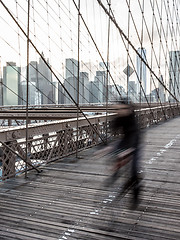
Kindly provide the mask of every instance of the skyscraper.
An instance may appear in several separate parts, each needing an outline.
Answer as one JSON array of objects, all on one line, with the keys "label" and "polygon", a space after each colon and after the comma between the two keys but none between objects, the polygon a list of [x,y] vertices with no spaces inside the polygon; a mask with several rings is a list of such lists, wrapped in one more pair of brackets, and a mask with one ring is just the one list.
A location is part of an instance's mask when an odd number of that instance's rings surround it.
[{"label": "skyscraper", "polygon": [[7,62],[6,66],[3,67],[3,105],[17,105],[21,103],[21,98],[19,93],[20,91],[20,80],[21,68],[16,66],[16,63],[14,62]]},{"label": "skyscraper", "polygon": [[[79,87],[78,89],[78,61],[72,58],[70,59],[66,59],[66,78],[64,82],[64,85],[65,87],[68,91],[73,99],[77,102],[78,90],[79,89],[79,101],[80,105],[82,103],[88,103],[89,101],[89,76],[87,72],[80,72],[79,75]],[[73,104],[73,102],[70,98],[66,92],[65,93],[65,104]]]},{"label": "skyscraper", "polygon": [[[137,50],[139,54],[138,56],[137,54],[137,94],[139,95],[141,91],[140,83],[138,82],[141,82],[143,88],[145,93],[145,95],[147,90],[146,87],[147,83],[146,70],[146,65],[142,60],[143,59],[146,63],[147,59],[146,61],[146,49],[144,48],[138,48],[138,50]],[[143,58],[141,59],[140,56]]]},{"label": "skyscraper", "polygon": [[80,72],[80,85],[79,83],[80,87],[79,85],[80,97],[79,102],[82,103],[89,103],[89,76],[87,72]]},{"label": "skyscraper", "polygon": [[58,86],[59,86],[59,82],[57,81],[53,81],[53,99],[55,104],[56,104],[60,103],[58,102],[59,98],[58,100],[59,91]]},{"label": "skyscraper", "polygon": [[[38,66],[38,62],[34,61],[31,61],[29,64],[29,80],[28,78],[29,83],[28,86],[29,84],[28,104],[31,105],[41,105],[42,95],[43,94],[39,91],[38,76],[38,70],[37,72]],[[26,104],[27,92],[27,79],[23,79],[21,82],[21,94],[23,98],[26,101],[22,101],[22,105]],[[24,70],[26,74],[27,68],[26,66]],[[23,71],[23,67],[21,70]]]},{"label": "skyscraper", "polygon": [[97,103],[101,103],[106,102],[106,75],[107,77],[106,71],[96,71],[96,75],[94,81],[95,88],[93,89],[95,89],[94,94],[96,97],[96,101]]},{"label": "skyscraper", "polygon": [[0,106],[4,105],[3,104],[3,95],[2,86],[3,88],[2,82],[3,80],[0,75]]},{"label": "skyscraper", "polygon": [[96,87],[94,83],[94,81],[90,81],[89,84],[89,101],[90,103],[94,103],[98,102],[98,100],[95,93],[96,93]]},{"label": "skyscraper", "polygon": [[138,98],[137,100],[137,95],[136,91],[137,87],[136,88],[137,83],[136,85],[135,81],[129,81],[128,85],[129,83],[128,90],[128,96],[131,100],[131,101],[135,103],[136,101],[137,103]]},{"label": "skyscraper", "polygon": [[[29,92],[28,97],[28,104],[31,105],[41,105],[41,98],[42,100],[41,93],[37,90],[36,83],[37,82],[29,82],[29,87],[28,87]],[[21,101],[23,102],[20,104],[24,105],[26,104],[27,94],[27,82],[26,80],[22,80],[21,83],[21,95],[22,97],[25,101]]]},{"label": "skyscraper", "polygon": [[38,67],[38,62],[36,61],[31,61],[29,65],[29,102],[30,100],[29,104],[33,105],[35,105],[33,104],[38,105],[42,104],[42,94],[39,89],[39,84]]},{"label": "skyscraper", "polygon": [[[67,90],[70,94],[73,99],[77,102],[77,88],[78,70],[78,61],[72,58],[68,58],[70,59],[66,59],[66,77],[64,83],[64,85]],[[65,91],[65,104],[73,104],[73,102],[70,98],[68,94]]]},{"label": "skyscraper", "polygon": [[[179,100],[180,100],[180,51],[170,51],[169,54],[169,89],[172,94]],[[171,95],[170,99],[173,101],[175,101]]]},{"label": "skyscraper", "polygon": [[[160,99],[163,104],[166,100],[165,97],[165,90],[163,86],[160,82],[158,82],[159,96]],[[165,83],[164,82],[162,74],[159,78],[161,81],[161,82]]]},{"label": "skyscraper", "polygon": [[0,106],[4,105],[3,104],[3,93],[2,89],[3,83],[2,85],[3,82],[1,68],[1,55],[0,58]]},{"label": "skyscraper", "polygon": [[[37,83],[37,87],[39,90],[41,94],[41,103],[44,104],[52,104],[54,103],[53,94],[52,76],[52,73],[48,66],[45,63],[41,57],[39,60],[38,68],[37,71],[38,71],[37,76],[37,80],[36,78]],[[47,58],[47,62],[49,65],[49,61]],[[42,52],[42,56],[44,57],[44,55]]]},{"label": "skyscraper", "polygon": [[61,84],[59,82],[58,84],[58,104],[64,104],[64,90]]},{"label": "skyscraper", "polygon": [[127,95],[127,93],[126,93],[124,88],[121,86],[117,84],[115,85],[117,86],[113,85],[108,85],[108,89],[109,93],[108,94],[108,98],[110,102],[115,102],[119,101],[121,97],[126,97]]}]

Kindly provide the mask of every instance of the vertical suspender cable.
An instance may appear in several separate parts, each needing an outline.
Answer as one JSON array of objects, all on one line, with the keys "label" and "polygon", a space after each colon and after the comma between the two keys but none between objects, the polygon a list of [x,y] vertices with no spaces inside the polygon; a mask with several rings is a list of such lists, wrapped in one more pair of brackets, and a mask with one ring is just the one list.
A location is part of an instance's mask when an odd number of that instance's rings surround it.
[{"label": "vertical suspender cable", "polygon": [[[153,66],[153,48],[154,34],[154,0],[153,0],[152,11],[153,11],[152,22],[152,26],[151,41],[151,70]],[[152,100],[152,80],[151,82],[152,78],[152,74],[150,72],[150,105],[153,101]]]},{"label": "vertical suspender cable", "polygon": [[[141,53],[140,53],[143,59],[145,56],[145,55],[143,47],[143,37],[144,31],[143,33],[144,28],[143,30],[144,22],[143,16],[144,14],[144,0],[143,0],[142,5],[143,3],[142,10],[142,22],[141,37]],[[142,93],[141,88],[141,84],[143,87],[142,82],[142,78],[144,74],[142,74],[144,69],[143,70],[143,66],[144,62],[143,64],[142,60],[140,60],[140,109],[141,109]],[[146,89],[144,90],[146,91]],[[146,92],[144,93],[146,94]]]},{"label": "vertical suspender cable", "polygon": [[79,121],[78,123],[79,119],[79,92],[80,76],[80,0],[78,0],[78,69],[77,84],[77,126],[76,141],[76,158],[78,157],[79,141]]},{"label": "vertical suspender cable", "polygon": [[30,45],[29,36],[29,28],[30,12],[30,0],[28,0],[28,11],[27,28],[27,83],[26,94],[27,92],[26,101],[26,155],[25,172],[25,179],[27,176],[27,169],[28,153],[28,123],[29,119],[28,114],[28,105],[29,101],[28,100],[29,96],[28,91],[29,93],[29,43]]},{"label": "vertical suspender cable", "polygon": [[[127,44],[127,99],[129,96],[129,77],[130,73],[129,60],[129,41]],[[130,24],[130,0],[129,0],[129,4],[128,19],[128,40],[129,38]]]},{"label": "vertical suspender cable", "polygon": [[[108,83],[109,73],[109,50],[110,34],[110,18],[109,16],[108,25],[108,34],[107,49],[107,65],[106,63],[107,67],[106,82],[106,142],[107,144],[107,139],[108,137],[107,138],[108,128],[108,123],[107,119],[108,109],[108,87],[109,81]],[[111,0],[109,0],[108,4],[109,6],[109,13],[110,15],[111,7]]]}]

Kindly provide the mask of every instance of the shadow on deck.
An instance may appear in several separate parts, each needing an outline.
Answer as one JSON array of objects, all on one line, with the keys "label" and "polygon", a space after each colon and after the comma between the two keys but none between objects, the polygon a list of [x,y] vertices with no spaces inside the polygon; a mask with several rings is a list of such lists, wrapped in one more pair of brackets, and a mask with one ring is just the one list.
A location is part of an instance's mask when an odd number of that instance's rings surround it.
[{"label": "shadow on deck", "polygon": [[[0,239],[19,239],[23,240],[40,239],[44,240],[77,239],[103,240],[116,239],[167,239],[171,240],[180,238],[180,180],[179,176],[180,168],[180,118],[176,118],[159,126],[153,127],[148,130],[144,139],[144,145],[142,163],[144,173],[143,188],[141,196],[141,202],[136,210],[130,210],[129,205],[131,198],[131,192],[125,195],[115,206],[110,204],[113,198],[117,194],[116,189],[126,177],[125,173],[119,179],[113,189],[104,188],[103,183],[108,174],[105,158],[96,159],[93,154],[95,150],[93,148],[79,153],[79,159],[77,160],[72,156],[48,165],[42,168],[43,172],[38,175],[36,172],[29,172],[27,180],[22,176],[12,179],[0,184]],[[113,231],[108,230],[112,220],[114,220]]]}]

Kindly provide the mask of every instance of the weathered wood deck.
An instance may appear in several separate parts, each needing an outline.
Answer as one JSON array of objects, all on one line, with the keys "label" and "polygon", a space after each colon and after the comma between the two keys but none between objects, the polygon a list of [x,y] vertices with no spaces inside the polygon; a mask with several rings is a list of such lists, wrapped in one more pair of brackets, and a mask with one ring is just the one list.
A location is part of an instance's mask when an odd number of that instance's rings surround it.
[{"label": "weathered wood deck", "polygon": [[[106,169],[104,158],[98,159],[93,156],[94,149],[90,149],[80,153],[81,158],[76,162],[74,157],[70,157],[43,167],[43,172],[39,175],[34,172],[29,173],[27,181],[23,176],[0,183],[0,239],[19,239],[23,240],[40,239],[44,240],[71,239],[109,240],[110,239],[139,239],[143,240],[148,239],[180,239],[180,118],[177,118],[158,126],[149,129],[145,135],[142,162],[144,173],[143,188],[141,196],[141,202],[136,210],[129,210],[129,204],[131,197],[131,192],[121,199],[116,206],[109,204],[116,194],[116,188],[112,189],[103,188],[103,182],[106,178],[108,173]],[[112,214],[114,220],[113,231],[109,231],[110,222]],[[126,177],[124,174],[115,185],[118,186]]]}]

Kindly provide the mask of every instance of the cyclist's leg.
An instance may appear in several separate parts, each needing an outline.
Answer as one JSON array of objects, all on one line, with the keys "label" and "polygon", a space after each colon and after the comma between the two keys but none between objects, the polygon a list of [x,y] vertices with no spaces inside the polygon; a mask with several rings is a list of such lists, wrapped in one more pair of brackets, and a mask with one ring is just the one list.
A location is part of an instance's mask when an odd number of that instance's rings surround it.
[{"label": "cyclist's leg", "polygon": [[133,189],[133,199],[132,208],[136,208],[139,202],[140,190],[141,192],[142,185],[142,181],[141,183],[142,177],[142,173],[139,172],[140,168],[139,170],[140,153],[141,155],[140,149],[140,145],[137,145],[137,147],[134,153],[132,164],[132,181],[134,181],[133,187],[132,191]]}]

